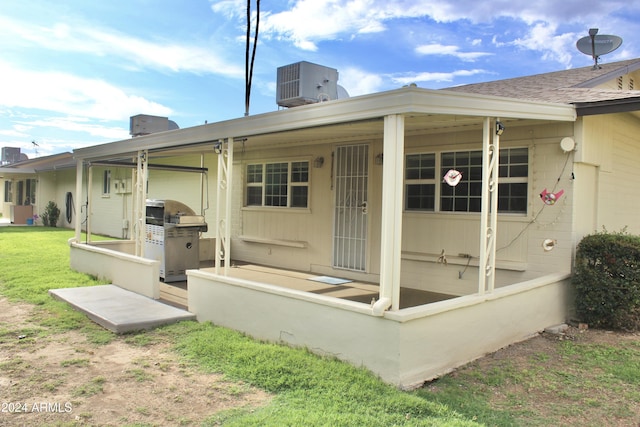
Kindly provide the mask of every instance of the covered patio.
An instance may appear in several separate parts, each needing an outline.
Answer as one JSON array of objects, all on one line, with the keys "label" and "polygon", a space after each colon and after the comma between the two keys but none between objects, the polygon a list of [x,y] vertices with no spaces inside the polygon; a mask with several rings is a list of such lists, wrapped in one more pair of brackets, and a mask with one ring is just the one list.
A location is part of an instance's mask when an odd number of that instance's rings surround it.
[{"label": "covered patio", "polygon": [[[85,163],[116,164],[124,159],[135,159],[135,193],[133,238],[124,252],[97,242],[80,242],[81,220],[76,220],[76,239],[70,242],[72,268],[111,279],[115,284],[159,299],[163,283],[159,280],[157,260],[145,259],[143,240],[145,188],[152,159],[204,152],[217,158],[215,186],[215,215],[210,216],[213,243],[213,267],[187,271],[187,306],[199,319],[238,330],[260,339],[305,347],[316,353],[334,356],[359,366],[365,366],[388,382],[409,389],[494,350],[527,338],[546,327],[566,321],[569,304],[571,245],[560,245],[560,260],[547,269],[532,267],[547,261],[528,258],[525,243],[511,248],[513,236],[530,223],[534,213],[504,219],[505,236],[498,233],[498,155],[504,126],[532,146],[536,143],[529,129],[551,129],[549,140],[559,139],[577,117],[570,105],[533,102],[407,87],[389,92],[293,108],[282,111],[152,135],[77,150],[77,194],[83,194],[83,172]],[[251,209],[243,206],[245,173],[235,168],[267,149],[301,151],[312,158],[331,157],[331,168],[313,172],[319,177],[331,174],[331,193],[335,181],[333,155],[336,146],[366,142],[384,154],[380,156],[380,184],[369,197],[352,207],[368,217],[363,266],[354,269],[321,261],[331,257],[331,241],[312,220],[283,211]],[[404,199],[405,146],[435,135],[446,144],[467,144],[461,135],[481,135],[482,159],[482,210],[475,216],[465,216],[463,225],[452,232],[464,237],[446,266],[441,265],[446,253],[427,241],[419,252],[406,244],[423,231],[407,227]],[[308,221],[296,235],[284,227],[279,235],[256,228],[255,215],[281,216],[297,223]],[[419,218],[422,223],[431,224],[427,235],[438,236],[442,221],[460,221],[461,216],[424,215]],[[326,218],[325,207],[317,203],[305,211]],[[542,238],[532,233],[526,245],[538,248]],[[560,232],[565,242],[572,243],[570,224]],[[317,277],[346,279],[336,284],[318,282]],[[495,257],[498,247],[507,247],[501,260]],[[309,192],[330,191],[314,183]],[[375,157],[372,149],[365,154],[370,161]],[[448,268],[447,279],[440,273]]]}]

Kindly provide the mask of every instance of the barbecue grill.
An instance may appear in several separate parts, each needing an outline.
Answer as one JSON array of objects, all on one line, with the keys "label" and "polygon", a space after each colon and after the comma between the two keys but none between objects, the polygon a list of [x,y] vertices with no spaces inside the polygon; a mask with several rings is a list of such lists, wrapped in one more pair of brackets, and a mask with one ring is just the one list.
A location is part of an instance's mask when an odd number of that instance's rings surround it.
[{"label": "barbecue grill", "polygon": [[166,282],[186,281],[186,269],[199,269],[199,233],[207,231],[207,225],[203,215],[196,215],[194,211],[183,203],[173,200],[154,200],[146,200],[145,258],[161,261],[160,270],[160,279]]}]

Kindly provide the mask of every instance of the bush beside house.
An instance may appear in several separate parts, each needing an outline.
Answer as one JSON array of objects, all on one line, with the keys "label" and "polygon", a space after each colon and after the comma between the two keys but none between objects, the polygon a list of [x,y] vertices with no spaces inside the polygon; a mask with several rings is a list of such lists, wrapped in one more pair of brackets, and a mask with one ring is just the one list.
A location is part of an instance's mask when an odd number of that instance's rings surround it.
[{"label": "bush beside house", "polygon": [[581,320],[595,327],[623,330],[640,330],[640,236],[632,236],[623,232],[617,233],[602,232],[587,236],[577,246],[576,269],[573,281],[576,292],[576,313]]},{"label": "bush beside house", "polygon": [[55,202],[49,201],[45,209],[45,211],[41,216],[44,226],[56,227],[57,225],[60,214],[60,210]]}]

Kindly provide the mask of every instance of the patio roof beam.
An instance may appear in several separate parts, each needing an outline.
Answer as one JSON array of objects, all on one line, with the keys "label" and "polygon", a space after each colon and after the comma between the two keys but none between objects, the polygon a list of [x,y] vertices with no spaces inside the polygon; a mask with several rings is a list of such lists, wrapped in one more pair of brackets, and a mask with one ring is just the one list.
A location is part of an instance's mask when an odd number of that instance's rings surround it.
[{"label": "patio roof beam", "polygon": [[[177,171],[185,172],[204,173],[208,173],[208,168],[204,167],[176,166],[174,165],[148,164],[147,166],[149,170]],[[137,163],[131,162],[109,161],[91,161],[90,166],[124,167],[129,168],[134,168],[134,169],[138,167]]]},{"label": "patio roof beam", "polygon": [[75,149],[73,157],[87,159],[105,158],[138,150],[155,150],[170,149],[189,144],[201,144],[231,135],[243,138],[298,129],[308,129],[320,126],[374,119],[399,114],[427,114],[482,117],[489,116],[519,119],[563,121],[576,121],[576,114],[574,106],[563,104],[556,104],[446,91],[407,87],[390,91],[298,107],[182,129],[157,133],[95,146]]}]

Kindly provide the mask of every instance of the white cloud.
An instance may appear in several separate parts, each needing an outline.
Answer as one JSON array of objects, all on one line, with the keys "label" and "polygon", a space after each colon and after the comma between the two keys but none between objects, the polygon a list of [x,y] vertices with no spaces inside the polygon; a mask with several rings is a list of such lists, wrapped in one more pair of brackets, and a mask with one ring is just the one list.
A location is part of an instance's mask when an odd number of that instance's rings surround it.
[{"label": "white cloud", "polygon": [[518,47],[542,52],[541,60],[552,60],[557,61],[564,65],[566,68],[570,68],[573,55],[576,51],[575,44],[579,36],[573,33],[568,33],[557,35],[557,25],[539,23],[530,29],[526,37],[514,40],[512,44]]},{"label": "white cloud", "polygon": [[[264,37],[280,40],[286,40],[303,50],[317,50],[317,43],[326,40],[334,40],[359,34],[381,32],[386,30],[388,21],[405,18],[429,18],[437,22],[445,23],[465,20],[474,24],[495,22],[496,18],[508,18],[531,25],[540,22],[555,24],[571,22],[588,22],[612,12],[626,10],[633,6],[626,0],[594,1],[566,0],[560,3],[555,0],[541,0],[534,2],[527,0],[514,0],[507,2],[479,2],[475,0],[454,0],[434,2],[418,2],[411,0],[293,0],[287,4],[287,10],[269,10],[262,6],[261,32]],[[228,0],[215,3],[211,9],[229,18],[246,19],[243,13],[246,9],[246,4],[240,0]]]},{"label": "white cloud", "polygon": [[475,69],[471,70],[458,70],[451,72],[426,72],[393,76],[391,80],[400,85],[405,85],[413,83],[428,82],[448,82],[453,81],[455,77],[466,77],[486,73],[487,71],[479,69]]},{"label": "white cloud", "polygon": [[15,125],[13,130],[0,130],[0,135],[5,136],[23,138],[27,138],[30,136],[22,130],[16,128],[19,128]]},{"label": "white cloud", "polygon": [[340,86],[344,87],[350,96],[355,96],[372,93],[380,91],[383,86],[384,80],[380,75],[369,73],[354,67],[349,67],[340,71],[339,84]]},{"label": "white cloud", "polygon": [[61,130],[86,133],[92,136],[100,137],[109,140],[120,140],[130,138],[129,130],[124,128],[107,126],[91,122],[85,118],[75,117],[53,117],[39,120],[36,120],[26,123],[29,127],[48,128],[52,128]]},{"label": "white cloud", "polygon": [[433,55],[452,56],[460,59],[464,61],[472,62],[481,57],[492,55],[492,53],[484,52],[461,52],[459,46],[450,45],[430,44],[428,45],[422,45],[415,48],[416,53],[423,55]]},{"label": "white cloud", "polygon": [[0,81],[0,106],[37,109],[51,111],[61,114],[106,120],[124,120],[142,111],[146,114],[168,116],[173,112],[170,108],[136,95],[127,94],[124,90],[99,79],[83,78],[69,74],[53,72],[40,72],[15,68],[11,66],[0,62],[0,73],[3,77]]},{"label": "white cloud", "polygon": [[11,41],[15,46],[31,44],[54,51],[72,52],[95,56],[113,56],[124,60],[122,65],[133,64],[142,67],[178,72],[182,71],[198,74],[207,73],[236,78],[244,78],[244,68],[233,64],[225,58],[223,53],[215,51],[223,48],[219,46],[192,46],[173,42],[168,39],[150,41],[122,34],[116,31],[93,27],[78,25],[71,26],[65,23],[55,23],[51,26],[39,26],[23,21],[12,20],[0,17],[0,38]]}]

